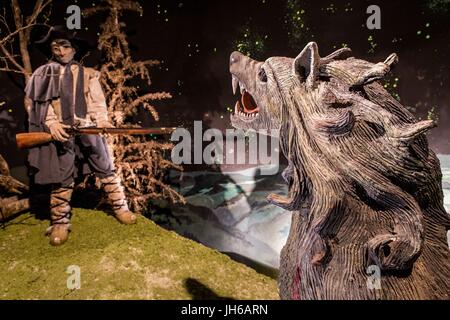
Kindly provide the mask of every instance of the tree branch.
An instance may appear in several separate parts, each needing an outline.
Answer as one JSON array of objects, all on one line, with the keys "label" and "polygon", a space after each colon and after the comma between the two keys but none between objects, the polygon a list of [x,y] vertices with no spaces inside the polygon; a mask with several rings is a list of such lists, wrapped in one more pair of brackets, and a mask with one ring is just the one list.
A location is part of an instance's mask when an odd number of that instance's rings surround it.
[{"label": "tree branch", "polygon": [[[25,75],[25,82],[27,82],[30,76],[28,75],[32,73],[31,61],[28,50],[28,41],[25,34],[24,30],[20,30],[18,34],[19,34],[19,45],[22,58],[23,66],[26,72]],[[16,27],[16,29],[20,29],[23,25],[23,20],[21,10],[19,5],[18,0],[11,0],[12,8],[14,15],[14,20]]]},{"label": "tree branch", "polygon": [[[26,19],[27,25],[33,25],[37,24],[35,23],[38,17],[43,11],[44,9],[52,3],[52,0],[47,0],[45,3],[44,0],[38,0],[31,15]],[[25,34],[27,42],[29,42],[30,38],[31,29],[26,29]]]},{"label": "tree branch", "polygon": [[34,23],[29,25],[23,26],[10,33],[4,38],[1,40],[0,41],[0,45],[2,45],[7,42],[11,39],[16,35],[20,33],[21,32],[25,31],[25,30],[33,27],[37,24]]},{"label": "tree branch", "polygon": [[19,64],[18,63],[14,58],[10,52],[2,45],[0,45],[0,48],[3,52],[8,60],[17,67],[20,71],[21,72],[25,74],[26,72],[26,70]]},{"label": "tree branch", "polygon": [[[37,18],[37,17],[41,11],[41,7],[43,2],[43,0],[37,0],[35,6],[31,15],[27,17],[26,22],[27,25],[32,24]],[[30,34],[31,30],[29,28],[25,33],[25,37],[28,42],[30,38]]]},{"label": "tree branch", "polygon": [[20,74],[26,75],[27,73],[22,71],[8,68],[0,68],[0,71],[7,72],[19,73]]},{"label": "tree branch", "polygon": [[149,93],[141,96],[134,100],[131,105],[133,107],[135,107],[141,104],[146,101],[151,100],[159,100],[172,98],[171,94],[166,92],[158,92],[154,93]]},{"label": "tree branch", "polygon": [[[13,12],[16,29],[20,29],[23,25],[23,22],[21,10],[19,4],[17,0],[11,0],[11,7]],[[21,33],[20,31],[19,34]]]}]

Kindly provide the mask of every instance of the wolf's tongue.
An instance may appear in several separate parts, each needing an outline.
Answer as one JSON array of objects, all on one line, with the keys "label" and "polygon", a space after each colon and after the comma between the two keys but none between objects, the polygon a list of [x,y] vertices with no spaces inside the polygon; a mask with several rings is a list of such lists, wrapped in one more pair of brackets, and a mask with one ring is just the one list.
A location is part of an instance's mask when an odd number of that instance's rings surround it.
[{"label": "wolf's tongue", "polygon": [[241,100],[245,113],[251,113],[258,112],[258,107],[252,96],[246,91],[243,92]]}]

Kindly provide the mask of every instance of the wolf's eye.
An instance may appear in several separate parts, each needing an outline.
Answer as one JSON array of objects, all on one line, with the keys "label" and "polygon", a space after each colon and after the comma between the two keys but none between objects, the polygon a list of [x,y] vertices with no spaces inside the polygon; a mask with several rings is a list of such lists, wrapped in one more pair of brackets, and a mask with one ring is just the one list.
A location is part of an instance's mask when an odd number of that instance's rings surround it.
[{"label": "wolf's eye", "polygon": [[258,73],[258,76],[259,80],[263,82],[267,82],[267,76],[264,69],[262,68],[261,67]]}]

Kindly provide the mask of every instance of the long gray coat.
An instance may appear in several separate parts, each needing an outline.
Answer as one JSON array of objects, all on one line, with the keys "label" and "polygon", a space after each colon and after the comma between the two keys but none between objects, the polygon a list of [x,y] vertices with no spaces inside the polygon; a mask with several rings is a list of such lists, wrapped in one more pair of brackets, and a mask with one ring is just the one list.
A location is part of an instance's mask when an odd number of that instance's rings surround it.
[{"label": "long gray coat", "polygon": [[[29,132],[49,132],[48,128],[45,124],[47,113],[52,101],[60,98],[60,69],[61,65],[57,63],[51,62],[36,69],[29,81],[25,89],[25,94],[32,102],[29,117]],[[28,160],[35,183],[40,184],[62,183],[67,164],[63,163],[58,156],[59,149],[56,142],[47,144],[32,148],[29,151]],[[88,162],[83,162],[83,155],[80,150],[78,145],[75,145],[76,156],[82,164],[81,170],[76,170],[75,175],[80,171],[85,174],[100,170],[102,175],[109,175],[112,168],[112,164],[107,163],[92,167],[91,169]],[[94,147],[96,152],[101,154],[101,162],[111,162],[107,153],[105,139],[99,136],[86,136],[84,140],[89,140],[89,143]],[[105,170],[97,169],[101,168]]]}]

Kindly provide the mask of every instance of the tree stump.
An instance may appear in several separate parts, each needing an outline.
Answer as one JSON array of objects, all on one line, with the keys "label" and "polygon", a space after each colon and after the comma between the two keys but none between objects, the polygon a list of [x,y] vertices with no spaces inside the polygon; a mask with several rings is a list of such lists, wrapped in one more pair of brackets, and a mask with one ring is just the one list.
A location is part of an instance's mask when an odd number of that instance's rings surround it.
[{"label": "tree stump", "polygon": [[3,222],[19,213],[24,212],[30,209],[30,205],[27,197],[29,189],[26,185],[10,176],[9,166],[2,156],[0,154],[0,222]]}]

